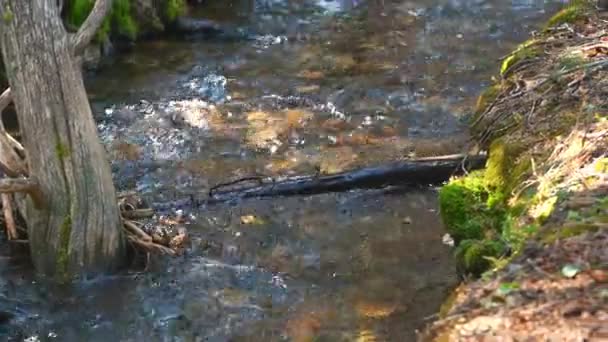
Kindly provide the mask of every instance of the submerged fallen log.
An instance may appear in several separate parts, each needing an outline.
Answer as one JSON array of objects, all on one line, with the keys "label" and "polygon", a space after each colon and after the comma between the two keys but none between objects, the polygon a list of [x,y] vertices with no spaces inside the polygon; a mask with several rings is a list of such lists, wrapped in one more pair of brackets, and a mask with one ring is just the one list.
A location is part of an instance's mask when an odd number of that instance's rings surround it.
[{"label": "submerged fallen log", "polygon": [[223,32],[221,25],[217,22],[205,19],[186,17],[178,17],[175,22],[175,28],[178,32],[185,33],[197,33],[218,34]]},{"label": "submerged fallen log", "polygon": [[466,170],[480,169],[485,165],[486,155],[469,156],[461,155],[444,156],[395,162],[378,166],[364,168],[328,175],[313,175],[289,177],[278,179],[247,178],[219,185],[210,190],[208,202],[219,202],[239,198],[279,196],[316,194],[328,192],[338,192],[356,189],[382,188],[387,186],[402,185],[427,185],[436,184],[447,180],[453,175],[461,174]]},{"label": "submerged fallen log", "polygon": [[233,26],[234,25],[223,24],[210,20],[198,18],[186,17],[178,17],[175,22],[173,28],[178,33],[180,33],[189,37],[196,37],[204,39],[218,39],[224,41],[237,41],[254,39],[254,35],[245,28]]}]

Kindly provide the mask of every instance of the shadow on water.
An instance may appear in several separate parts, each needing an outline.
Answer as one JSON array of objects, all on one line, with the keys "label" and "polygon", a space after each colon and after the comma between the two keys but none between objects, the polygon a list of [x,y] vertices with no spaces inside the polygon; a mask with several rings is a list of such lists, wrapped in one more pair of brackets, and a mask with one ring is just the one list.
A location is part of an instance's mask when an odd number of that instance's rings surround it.
[{"label": "shadow on water", "polygon": [[[133,52],[123,55],[87,82],[100,133],[110,155],[119,189],[136,189],[152,202],[167,204],[185,194],[205,191],[214,184],[249,175],[282,175],[303,172],[328,172],[415,155],[423,156],[459,152],[466,140],[464,120],[475,96],[496,70],[498,58],[510,50],[560,5],[561,1],[436,0],[430,1],[304,1],[262,0],[214,2],[191,13],[255,33],[254,39],[205,39],[191,37],[138,43]],[[160,261],[146,274],[129,273],[65,289],[36,284],[29,267],[2,250],[0,310],[12,313],[12,319],[0,327],[0,335],[17,340],[106,341],[233,341],[386,340],[409,341],[438,308],[446,292],[456,282],[449,247],[442,244],[443,230],[439,220],[434,189],[409,191],[360,191],[304,197],[252,200],[188,210],[191,247],[184,257]]]}]

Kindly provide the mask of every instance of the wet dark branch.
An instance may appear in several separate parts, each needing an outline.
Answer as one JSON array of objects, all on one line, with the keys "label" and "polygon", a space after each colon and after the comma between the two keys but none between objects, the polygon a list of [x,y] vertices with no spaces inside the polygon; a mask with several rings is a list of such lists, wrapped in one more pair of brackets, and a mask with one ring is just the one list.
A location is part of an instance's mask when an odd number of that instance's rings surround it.
[{"label": "wet dark branch", "polygon": [[288,177],[281,179],[272,179],[260,180],[256,178],[254,183],[249,178],[241,182],[231,182],[214,187],[209,194],[209,202],[225,201],[236,198],[301,195],[346,191],[354,189],[377,188],[399,185],[427,185],[440,183],[447,180],[453,175],[462,174],[466,170],[480,169],[485,165],[486,155],[469,156],[459,155],[451,155],[438,157],[394,162],[387,164],[348,171],[330,175],[311,175]]}]

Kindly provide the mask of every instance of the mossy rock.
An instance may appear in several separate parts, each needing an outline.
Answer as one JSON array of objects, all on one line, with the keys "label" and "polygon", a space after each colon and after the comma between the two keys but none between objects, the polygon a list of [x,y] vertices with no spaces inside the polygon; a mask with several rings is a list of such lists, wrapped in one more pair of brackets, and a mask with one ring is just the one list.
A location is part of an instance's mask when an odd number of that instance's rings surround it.
[{"label": "mossy rock", "polygon": [[526,149],[525,143],[508,141],[504,139],[496,139],[491,144],[489,150],[489,155],[484,176],[484,183],[490,194],[488,205],[492,207],[506,203],[511,191],[516,185],[531,169],[531,163],[529,159],[521,159],[520,156]]},{"label": "mossy rock", "polygon": [[447,230],[457,244],[462,240],[471,239],[478,239],[483,237],[483,227],[479,219],[480,213],[485,210],[486,201],[488,196],[484,183],[483,172],[479,171],[467,175],[468,176],[452,180],[440,190],[439,195],[440,213]]},{"label": "mossy rock", "polygon": [[460,274],[465,275],[472,275],[476,277],[480,276],[483,272],[487,271],[492,265],[490,258],[498,258],[504,255],[507,249],[503,242],[496,240],[464,240],[457,248],[455,252],[457,267]]},{"label": "mossy rock", "polygon": [[534,205],[536,208],[533,217],[539,225],[545,223],[554,211],[558,201],[558,196],[553,196],[545,197],[539,196],[533,200]]},{"label": "mossy rock", "polygon": [[524,60],[533,58],[537,57],[542,53],[542,49],[538,46],[536,40],[529,40],[518,46],[518,48],[514,51],[506,58],[502,62],[500,70],[500,75],[505,77],[510,69],[516,64]]},{"label": "mossy rock", "polygon": [[486,88],[479,96],[476,103],[475,110],[475,114],[474,119],[475,119],[484,112],[490,104],[495,101],[499,94],[502,88],[500,83],[499,85],[498,83],[493,85]]},{"label": "mossy rock", "polygon": [[550,18],[545,27],[545,29],[549,29],[563,24],[570,23],[575,23],[580,21],[586,18],[590,9],[592,9],[592,2],[588,0],[572,0],[565,8],[561,10],[557,13],[551,18]]}]

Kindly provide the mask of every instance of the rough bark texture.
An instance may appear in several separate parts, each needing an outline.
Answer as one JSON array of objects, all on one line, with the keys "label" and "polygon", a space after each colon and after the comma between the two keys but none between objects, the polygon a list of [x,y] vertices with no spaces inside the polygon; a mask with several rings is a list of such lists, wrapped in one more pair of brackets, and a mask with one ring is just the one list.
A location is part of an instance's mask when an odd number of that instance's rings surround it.
[{"label": "rough bark texture", "polygon": [[71,40],[62,25],[55,0],[0,0],[0,20],[2,52],[23,136],[23,144],[27,153],[29,172],[38,182],[47,206],[45,210],[38,210],[30,199],[20,207],[27,222],[32,259],[37,271],[44,275],[62,278],[72,275],[84,275],[115,270],[124,259],[125,247],[111,174],[104,150],[99,141],[80,71],[75,61],[73,41],[80,47],[90,34],[90,26]]}]

